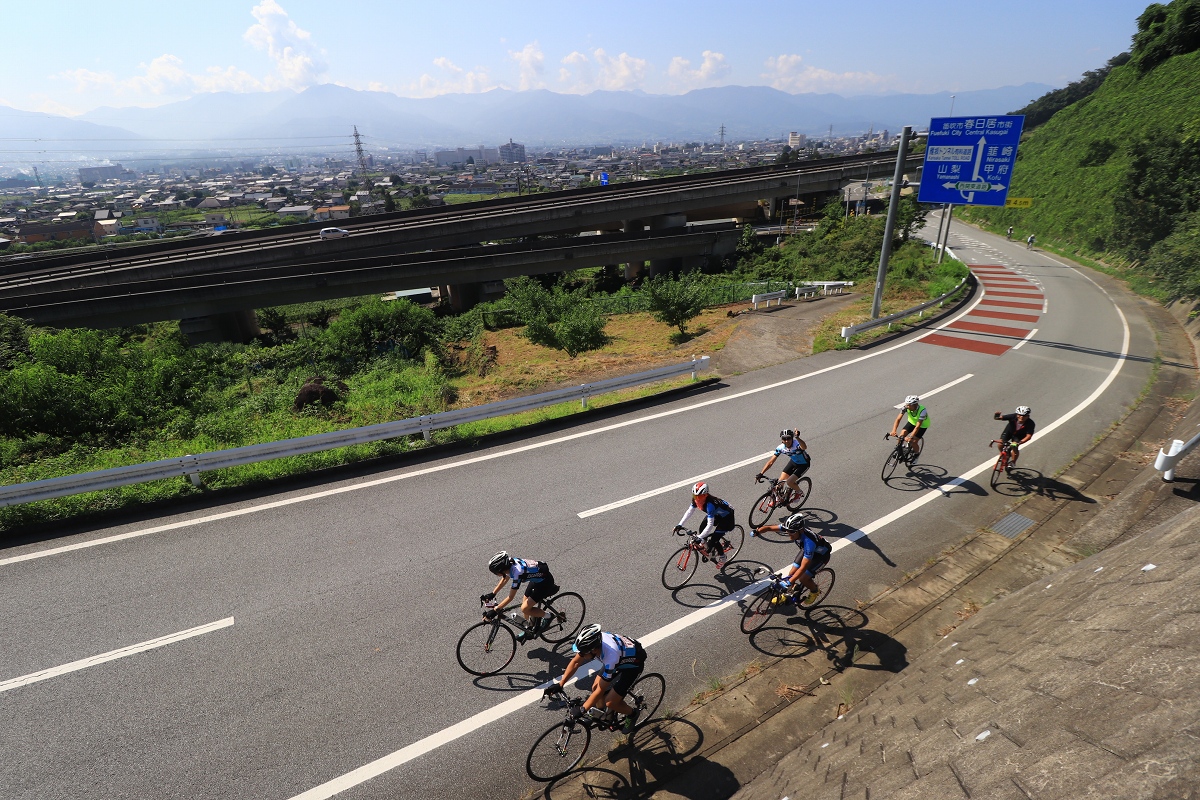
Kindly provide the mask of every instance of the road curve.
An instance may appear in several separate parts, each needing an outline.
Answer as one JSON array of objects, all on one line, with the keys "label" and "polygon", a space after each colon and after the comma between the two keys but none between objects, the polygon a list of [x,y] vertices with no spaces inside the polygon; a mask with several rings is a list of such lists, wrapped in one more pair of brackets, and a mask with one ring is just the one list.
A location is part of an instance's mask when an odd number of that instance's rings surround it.
[{"label": "road curve", "polygon": [[[628,503],[629,498],[700,475],[743,516],[758,489],[751,479],[781,427],[798,426],[813,455],[814,505],[837,547],[834,603],[853,607],[1000,513],[1018,486],[987,490],[986,475],[956,482],[995,456],[986,443],[1000,431],[990,413],[1031,404],[1040,434],[1023,452],[1021,466],[1051,477],[1119,417],[1151,375],[1155,338],[1135,300],[1040,252],[956,225],[951,245],[983,278],[983,290],[940,331],[925,330],[863,351],[831,352],[732,378],[715,389],[474,451],[147,521],[129,522],[0,552],[0,599],[5,609],[5,646],[0,649],[0,710],[6,756],[0,768],[0,796],[11,798],[253,797],[340,796],[358,798],[519,796],[529,787],[522,768],[527,747],[557,716],[533,704],[501,714],[566,659],[537,643],[519,652],[506,675],[472,681],[454,663],[454,645],[488,586],[485,560],[498,549],[549,561],[560,584],[587,597],[590,619],[633,636],[652,637],[651,666],[668,677],[668,708],[682,706],[712,678],[733,673],[773,644],[747,641],[731,608],[704,616],[695,612],[746,584],[749,567],[788,563],[789,545],[753,540],[743,549],[743,566],[723,584],[702,568],[691,586],[673,595],[658,583],[662,565],[677,542],[669,533],[689,499],[680,487]],[[889,446],[882,439],[904,394],[937,391],[927,399],[933,422],[920,472],[883,483],[878,473]],[[415,745],[421,755],[378,762]],[[488,724],[446,729],[482,714]]]}]

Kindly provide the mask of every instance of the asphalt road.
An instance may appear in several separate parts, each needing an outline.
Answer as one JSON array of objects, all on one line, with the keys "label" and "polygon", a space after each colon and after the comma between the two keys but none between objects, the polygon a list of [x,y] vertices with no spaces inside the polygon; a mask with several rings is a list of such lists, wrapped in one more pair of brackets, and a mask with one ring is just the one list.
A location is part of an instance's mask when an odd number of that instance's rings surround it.
[{"label": "asphalt road", "polygon": [[[476,618],[477,597],[493,583],[484,565],[497,549],[549,561],[559,583],[586,596],[589,621],[651,641],[649,667],[668,678],[667,709],[682,707],[713,678],[733,673],[780,642],[740,634],[735,604],[701,618],[687,616],[746,584],[751,567],[786,565],[792,553],[788,544],[748,539],[740,564],[723,583],[702,567],[692,585],[672,595],[659,584],[662,565],[680,541],[669,533],[690,499],[682,487],[582,518],[579,513],[701,475],[743,515],[761,489],[751,482],[758,464],[726,469],[773,448],[780,428],[797,426],[814,456],[812,502],[831,540],[849,538],[833,556],[839,579],[829,602],[854,607],[999,514],[1021,486],[987,490],[987,475],[953,481],[995,457],[986,443],[1000,432],[991,412],[1031,404],[1040,434],[1022,453],[1021,467],[1051,476],[1117,420],[1147,382],[1156,349],[1138,300],[1103,292],[1091,279],[1037,251],[965,228],[956,228],[950,245],[972,265],[1006,265],[1033,282],[1021,291],[1044,296],[1044,312],[992,307],[1037,319],[1017,334],[946,329],[956,339],[1011,347],[1000,355],[916,341],[925,331],[863,351],[831,352],[732,378],[713,389],[491,448],[149,521],[123,524],[0,551],[0,747],[0,798],[291,798],[340,778],[341,798],[519,797],[532,786],[523,769],[528,744],[560,715],[535,705],[493,712],[486,724],[447,729],[510,700],[514,704],[567,659],[537,642],[521,650],[505,675],[472,681],[454,662],[454,643]],[[906,393],[930,394],[932,422],[920,470],[882,482],[878,473],[891,444],[881,441]],[[212,623],[223,627],[18,686],[12,680]],[[384,761],[367,780],[358,769],[398,752],[399,767]],[[968,317],[978,324],[1019,325],[999,318]],[[992,280],[986,291],[994,299],[1007,288]]]}]

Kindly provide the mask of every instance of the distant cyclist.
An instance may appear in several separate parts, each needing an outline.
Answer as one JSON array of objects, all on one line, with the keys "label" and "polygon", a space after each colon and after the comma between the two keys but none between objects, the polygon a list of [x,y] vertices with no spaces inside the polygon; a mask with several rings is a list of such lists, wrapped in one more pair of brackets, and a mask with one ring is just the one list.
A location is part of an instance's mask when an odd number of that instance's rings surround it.
[{"label": "distant cyclist", "polygon": [[[915,458],[921,452],[923,439],[931,421],[926,407],[920,404],[920,397],[911,394],[905,398],[903,407],[894,422],[890,435],[907,438]],[[900,423],[904,419],[904,426],[900,429]]]},{"label": "distant cyclist", "polygon": [[806,473],[811,465],[811,460],[807,452],[806,443],[796,435],[792,429],[787,429],[780,432],[781,444],[775,448],[773,453],[760,472],[756,476],[756,481],[761,481],[766,473],[772,466],[780,455],[786,456],[788,460],[780,476],[779,481],[785,481],[792,491],[793,496],[798,492],[798,479]]},{"label": "distant cyclist", "polygon": [[1009,226],[1007,230],[1007,238],[1010,242],[1012,238],[1014,230],[1012,226]]},{"label": "distant cyclist", "polygon": [[510,589],[506,597],[484,612],[484,618],[491,619],[501,614],[504,607],[514,599],[521,584],[528,584],[520,607],[527,628],[518,635],[518,640],[524,642],[544,628],[548,621],[545,612],[537,606],[538,602],[548,599],[560,590],[554,580],[547,563],[511,557],[507,552],[502,551],[489,559],[488,570],[501,577],[493,591],[481,595],[481,602],[493,601],[506,583],[510,583]]},{"label": "distant cyclist", "polygon": [[623,729],[626,733],[632,731],[637,721],[638,712],[626,703],[625,696],[644,669],[646,654],[644,648],[633,638],[603,631],[597,623],[584,628],[577,636],[572,649],[575,654],[567,665],[561,678],[552,682],[544,691],[544,697],[557,695],[580,667],[595,658],[600,660],[600,669],[595,678],[592,691],[579,711],[597,719],[604,716],[606,709],[609,714],[625,714]]},{"label": "distant cyclist", "polygon": [[721,535],[733,529],[735,524],[734,510],[728,503],[709,493],[708,483],[698,482],[692,486],[692,500],[680,521],[674,528],[674,532],[680,532],[694,511],[700,510],[708,517],[697,536],[704,544],[718,571],[724,568],[726,562],[721,545]]},{"label": "distant cyclist", "polygon": [[1034,234],[1030,234],[1026,241],[1027,249],[1033,250],[1035,242],[1035,238]]},{"label": "distant cyclist", "polygon": [[831,545],[821,536],[808,528],[806,515],[801,511],[788,517],[778,525],[766,525],[756,528],[753,533],[776,531],[785,531],[791,540],[798,543],[800,549],[797,557],[784,578],[784,588],[802,586],[810,593],[800,599],[803,605],[813,601],[820,590],[812,577],[829,562],[832,551]]},{"label": "distant cyclist", "polygon": [[1014,414],[1002,414],[998,411],[994,413],[994,419],[998,421],[1006,421],[1006,426],[999,439],[1002,447],[1012,445],[1012,454],[1009,463],[1009,470],[1016,462],[1019,455],[1019,446],[1024,444],[1031,440],[1037,425],[1031,416],[1031,408],[1027,406],[1017,406]]}]

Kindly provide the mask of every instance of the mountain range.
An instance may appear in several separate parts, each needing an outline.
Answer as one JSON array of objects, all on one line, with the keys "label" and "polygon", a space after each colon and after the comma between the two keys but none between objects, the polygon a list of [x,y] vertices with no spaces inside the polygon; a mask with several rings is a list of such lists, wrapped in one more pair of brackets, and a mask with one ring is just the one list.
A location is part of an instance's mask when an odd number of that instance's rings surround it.
[{"label": "mountain range", "polygon": [[315,149],[340,138],[343,145],[355,125],[371,146],[419,147],[492,146],[511,139],[533,146],[696,140],[713,142],[723,124],[727,140],[776,138],[792,130],[816,137],[855,135],[873,129],[895,131],[907,123],[922,129],[933,116],[961,115],[1004,114],[1022,107],[1054,87],[1029,83],[987,90],[935,93],[845,97],[833,94],[791,94],[763,86],[729,86],[694,90],[683,95],[658,95],[635,91],[597,91],[585,95],[561,94],[547,90],[515,91],[499,89],[477,94],[450,94],[424,99],[405,98],[386,92],[356,90],[328,83],[297,92],[211,93],[156,107],[101,107],[72,118],[0,107],[0,137],[38,139],[42,142],[11,142],[17,150],[43,150],[51,139],[57,152],[65,148],[65,140],[84,140],[78,149],[94,152],[98,142],[111,142],[114,152],[180,148],[180,143],[239,150],[238,140],[285,140],[295,150],[310,141]]}]

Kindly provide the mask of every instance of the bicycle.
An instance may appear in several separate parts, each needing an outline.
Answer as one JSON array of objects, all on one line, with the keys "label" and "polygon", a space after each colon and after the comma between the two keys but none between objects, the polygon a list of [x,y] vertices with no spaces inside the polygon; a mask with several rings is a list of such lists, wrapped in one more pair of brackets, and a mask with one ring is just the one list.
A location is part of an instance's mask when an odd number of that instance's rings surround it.
[{"label": "bicycle", "polygon": [[999,483],[1001,474],[1007,475],[1017,460],[1019,449],[1015,442],[1003,442],[999,440],[993,440],[989,443],[989,447],[997,444],[1001,445],[999,454],[990,478],[990,486],[994,489]]},{"label": "bicycle", "polygon": [[[770,576],[768,586],[760,592],[748,603],[741,620],[740,626],[743,633],[752,634],[761,629],[775,612],[781,610],[784,606],[794,604],[800,609],[810,609],[819,605],[827,598],[835,583],[836,575],[832,568],[824,566],[815,573],[813,579],[819,590],[814,598],[809,590],[798,582],[787,588],[783,588],[783,578],[775,573]],[[797,593],[802,593],[801,597],[797,597]]]},{"label": "bicycle", "polygon": [[1035,241],[1034,237],[1030,236],[1026,242],[1027,246],[1027,250],[1034,250]]},{"label": "bicycle", "polygon": [[[535,740],[526,759],[527,774],[535,781],[548,782],[561,778],[576,768],[585,755],[590,744],[592,729],[618,732],[622,729],[624,717],[606,711],[598,718],[577,714],[584,700],[574,697],[568,703],[564,720],[551,727]],[[640,676],[634,683],[625,697],[626,702],[638,711],[638,722],[633,730],[637,730],[646,724],[658,710],[665,694],[665,680],[660,673],[648,673]]]},{"label": "bicycle", "polygon": [[793,491],[787,482],[765,476],[755,482],[768,481],[771,487],[756,500],[748,515],[748,522],[751,528],[756,528],[768,522],[776,509],[782,507],[791,512],[799,510],[810,497],[812,486],[811,478],[802,477],[797,480],[797,490]]},{"label": "bicycle", "polygon": [[[551,621],[545,629],[538,631],[528,629],[519,610],[514,611],[507,617],[501,614],[470,626],[459,639],[456,651],[457,661],[465,671],[476,676],[491,676],[503,670],[515,655],[517,642],[514,627],[526,633],[526,640],[540,638],[551,644],[558,644],[573,637],[581,626],[586,608],[583,598],[576,592],[562,592],[547,600],[539,601],[536,605],[543,610]],[[480,601],[484,610],[495,608],[495,602]]]},{"label": "bicycle", "polygon": [[[713,560],[704,542],[698,540],[698,532],[686,530],[676,531],[676,535],[688,537],[687,544],[675,551],[667,561],[662,572],[662,583],[665,588],[674,591],[684,587],[690,580],[696,571],[698,563]],[[744,543],[745,535],[742,525],[735,525],[731,530],[719,533],[722,550],[722,556],[727,564],[735,559]]]},{"label": "bicycle", "polygon": [[[893,474],[898,464],[903,463],[911,467],[916,461],[919,455],[904,436],[897,436],[897,443],[886,459],[881,472],[881,479],[887,482]],[[888,441],[893,436],[889,433],[885,435],[884,440]]]}]

